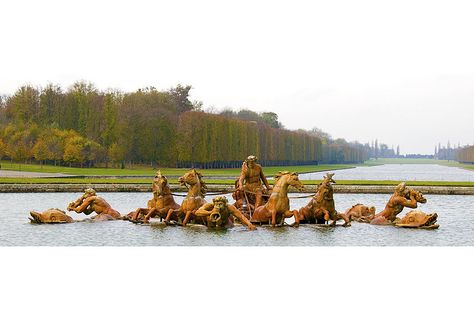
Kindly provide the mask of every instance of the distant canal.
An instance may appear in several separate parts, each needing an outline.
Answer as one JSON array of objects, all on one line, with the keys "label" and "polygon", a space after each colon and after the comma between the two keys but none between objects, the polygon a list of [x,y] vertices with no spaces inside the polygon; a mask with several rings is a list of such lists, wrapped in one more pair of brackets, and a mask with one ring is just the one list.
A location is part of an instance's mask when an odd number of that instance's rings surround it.
[{"label": "distant canal", "polygon": [[[440,228],[436,230],[417,230],[368,225],[355,222],[352,226],[347,228],[341,227],[331,228],[308,225],[297,228],[289,227],[272,228],[268,227],[259,227],[257,231],[249,231],[240,225],[228,230],[211,230],[202,226],[184,227],[168,227],[159,223],[148,226],[138,225],[124,221],[98,222],[79,222],[68,224],[46,225],[30,224],[28,218],[29,210],[43,210],[53,207],[64,209],[68,203],[78,197],[78,193],[1,193],[0,198],[2,202],[0,206],[0,246],[474,246],[474,196],[456,196],[426,195],[428,202],[418,208],[428,213],[437,212],[439,216],[438,221]],[[145,206],[147,200],[151,197],[151,193],[99,193],[115,208],[124,214],[136,208]],[[335,194],[336,207],[340,212],[359,202],[375,206],[379,212],[383,207],[391,194]],[[290,199],[292,209],[297,209],[308,202],[306,199]],[[85,219],[84,214],[71,214],[76,220]],[[181,202],[181,198],[177,198],[177,203]],[[408,211],[404,210],[402,215]]]},{"label": "distant canal", "polygon": [[[368,167],[358,167],[349,169],[330,171],[335,173],[334,180],[389,180],[412,181],[470,181],[474,181],[474,171],[454,167],[450,167],[432,164],[389,164],[385,165]],[[316,172],[314,173],[301,174],[299,178],[303,180],[316,180],[321,179],[327,172]]]}]

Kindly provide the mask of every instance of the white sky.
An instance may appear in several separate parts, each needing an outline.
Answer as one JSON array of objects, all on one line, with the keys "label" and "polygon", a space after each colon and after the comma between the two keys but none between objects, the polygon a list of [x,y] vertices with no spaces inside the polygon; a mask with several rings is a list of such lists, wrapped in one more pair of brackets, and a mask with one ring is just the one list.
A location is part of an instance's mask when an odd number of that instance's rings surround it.
[{"label": "white sky", "polygon": [[399,144],[402,153],[433,153],[436,143],[473,144],[474,94],[474,4],[466,1],[237,1],[102,1],[13,1],[0,3],[0,94],[11,94],[20,86],[27,83],[43,86],[50,81],[66,88],[75,81],[83,79],[93,82],[101,89],[116,88],[129,92],[145,86],[167,89],[179,83],[193,85],[192,99],[203,100],[205,107],[238,109],[247,108],[257,111],[275,111],[286,127],[291,129],[319,127],[333,136],[365,143],[376,138],[390,146]]}]

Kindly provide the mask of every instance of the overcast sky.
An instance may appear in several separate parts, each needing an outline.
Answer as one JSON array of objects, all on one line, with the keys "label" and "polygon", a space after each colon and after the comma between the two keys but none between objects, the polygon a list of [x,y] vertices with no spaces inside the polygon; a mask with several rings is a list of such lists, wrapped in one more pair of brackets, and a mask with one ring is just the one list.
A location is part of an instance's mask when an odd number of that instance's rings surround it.
[{"label": "overcast sky", "polygon": [[0,94],[10,94],[25,83],[42,86],[50,82],[66,87],[78,80],[92,81],[99,89],[116,88],[129,92],[145,86],[167,89],[179,83],[193,85],[191,98],[202,101],[205,106],[218,110],[226,108],[276,112],[285,126],[290,129],[319,127],[336,138],[340,137],[365,143],[377,138],[381,142],[400,147],[402,153],[433,153],[436,143],[474,144],[474,6],[468,1],[241,1],[118,1],[98,3],[94,1],[22,1],[0,2]]}]

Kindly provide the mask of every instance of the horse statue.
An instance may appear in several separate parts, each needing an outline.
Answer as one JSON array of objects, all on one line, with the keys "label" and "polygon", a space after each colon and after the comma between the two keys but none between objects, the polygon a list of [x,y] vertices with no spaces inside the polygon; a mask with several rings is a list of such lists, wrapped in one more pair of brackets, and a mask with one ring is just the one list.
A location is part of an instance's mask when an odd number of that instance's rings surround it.
[{"label": "horse statue", "polygon": [[170,223],[172,216],[182,221],[182,225],[185,226],[190,220],[194,220],[203,224],[206,224],[204,217],[195,216],[195,212],[202,206],[207,203],[204,198],[207,188],[202,178],[202,174],[194,169],[192,169],[178,179],[178,180],[181,185],[188,188],[187,194],[179,208],[175,209],[169,209],[165,219],[165,223]]},{"label": "horse statue", "polygon": [[290,212],[290,208],[288,194],[288,189],[290,185],[301,191],[303,190],[304,186],[302,182],[300,181],[296,172],[283,171],[274,176],[276,181],[271,194],[267,203],[257,208],[253,214],[250,221],[253,223],[261,224],[270,222],[273,227],[278,223],[283,226],[285,218],[295,217],[295,221],[294,227],[299,225],[299,220],[298,211],[294,210]]},{"label": "horse statue", "polygon": [[330,226],[335,226],[337,221],[341,219],[345,222],[342,226],[350,226],[350,218],[343,213],[338,213],[335,208],[335,204],[333,196],[333,190],[332,183],[336,183],[334,179],[332,179],[335,173],[327,173],[322,182],[318,185],[316,193],[307,205],[301,208],[298,212],[300,222],[305,223],[325,224],[327,221],[332,220]]},{"label": "horse statue", "polygon": [[[176,203],[173,197],[170,187],[168,183],[168,179],[162,175],[159,169],[153,181],[152,189],[153,193],[153,199],[149,200],[147,204],[147,208],[139,208],[133,212],[130,213],[126,216],[129,217],[132,222],[141,221],[146,224],[150,218],[157,217],[161,220],[165,218],[170,210],[174,210],[179,209],[180,205]],[[172,213],[171,218],[169,219],[177,221],[178,219],[175,213]]]}]

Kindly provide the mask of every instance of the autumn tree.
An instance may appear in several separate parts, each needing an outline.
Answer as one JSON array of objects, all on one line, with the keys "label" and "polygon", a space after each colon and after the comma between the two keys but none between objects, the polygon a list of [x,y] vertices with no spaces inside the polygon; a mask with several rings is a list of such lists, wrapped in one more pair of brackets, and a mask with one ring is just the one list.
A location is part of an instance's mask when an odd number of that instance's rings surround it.
[{"label": "autumn tree", "polygon": [[63,104],[64,100],[64,96],[60,86],[51,84],[49,84],[41,91],[40,95],[39,110],[37,124],[50,125],[54,124],[60,128],[63,124],[63,116],[68,114],[64,112]]},{"label": "autumn tree", "polygon": [[[130,164],[136,163],[166,166],[193,166],[205,168],[230,167],[240,167],[243,159],[250,154],[256,154],[263,165],[290,164],[311,164],[323,162],[345,163],[362,161],[367,158],[368,152],[378,146],[369,146],[332,139],[328,134],[318,129],[292,131],[284,129],[275,112],[260,113],[250,110],[225,110],[218,114],[202,112],[202,102],[190,101],[191,86],[180,85],[165,91],[160,91],[153,87],[148,87],[132,92],[100,91],[91,83],[80,80],[64,91],[58,86],[50,84],[43,89],[26,86],[21,87],[13,95],[0,98],[0,138],[4,144],[5,156],[20,161],[35,159],[41,163],[45,161],[90,166],[99,163],[126,161]],[[384,155],[390,151],[380,143],[381,149]],[[441,149],[439,157],[447,151]]]},{"label": "autumn tree", "polygon": [[[6,145],[0,137],[0,161],[2,160],[5,155],[7,150],[7,146]],[[0,167],[1,169],[1,165]]]},{"label": "autumn tree", "polygon": [[[192,110],[194,108],[193,104],[189,99],[189,93],[192,87],[192,86],[189,85],[185,86],[178,84],[176,87],[169,90],[169,94],[171,98],[173,103],[175,104],[176,108],[178,114],[181,113]],[[194,105],[199,107],[203,105],[198,103]]]},{"label": "autumn tree", "polygon": [[69,163],[70,167],[74,163],[78,163],[82,166],[86,159],[85,153],[84,152],[84,148],[86,144],[86,140],[79,136],[74,136],[66,141],[63,159],[64,161]]},{"label": "autumn tree", "polygon": [[28,122],[36,121],[38,117],[39,111],[39,91],[31,86],[27,85],[21,87],[16,91],[14,95],[7,99],[6,104],[6,114],[9,119],[17,124],[24,124]]},{"label": "autumn tree", "polygon": [[46,140],[39,138],[36,142],[32,149],[32,151],[34,158],[38,161],[40,161],[41,167],[43,166],[43,162],[50,156],[48,149],[48,147],[45,141]]},{"label": "autumn tree", "polygon": [[120,145],[117,143],[112,143],[108,150],[108,157],[113,161],[111,162],[115,165],[116,162],[123,161],[125,157],[125,148]]},{"label": "autumn tree", "polygon": [[276,113],[272,112],[263,112],[261,115],[262,120],[266,123],[271,127],[276,128],[281,128],[282,126],[278,119],[278,115]]}]

